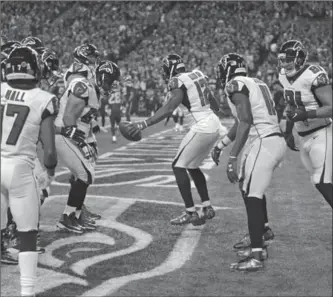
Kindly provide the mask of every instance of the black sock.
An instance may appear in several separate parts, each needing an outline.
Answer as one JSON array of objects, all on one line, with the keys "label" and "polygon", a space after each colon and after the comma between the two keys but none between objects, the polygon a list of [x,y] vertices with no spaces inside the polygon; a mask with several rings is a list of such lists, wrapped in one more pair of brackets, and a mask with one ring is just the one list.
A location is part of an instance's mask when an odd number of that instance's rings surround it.
[{"label": "black sock", "polygon": [[251,243],[251,247],[254,248],[262,248],[263,244],[263,240],[262,238],[264,231],[264,215],[263,210],[262,203],[261,199],[254,197],[246,197],[245,202],[248,219],[248,224],[249,232]]},{"label": "black sock", "polygon": [[264,214],[264,223],[266,224],[268,223],[268,219],[267,206],[266,197],[267,196],[263,195],[262,204],[262,206]]},{"label": "black sock", "polygon": [[72,182],[68,198],[67,205],[72,207],[76,207],[78,210],[81,209],[85,199],[87,191],[87,189],[89,185],[79,179],[75,180],[77,181]]},{"label": "black sock", "polygon": [[18,232],[18,236],[20,244],[20,252],[32,251],[36,251],[37,245],[37,230],[31,230],[33,231],[23,232]]},{"label": "black sock", "polygon": [[8,206],[7,215],[7,226],[8,226],[13,223],[14,223],[12,214],[9,207]]},{"label": "black sock", "polygon": [[188,169],[189,172],[193,180],[199,194],[202,202],[211,200],[209,198],[206,180],[205,176],[199,168],[195,168],[197,169]]},{"label": "black sock", "polygon": [[1,232],[1,252],[5,251],[6,250],[4,242],[5,232],[6,234],[6,229],[2,229]]},{"label": "black sock", "polygon": [[175,176],[178,187],[185,204],[186,209],[187,208],[194,207],[194,204],[191,192],[191,186],[189,177],[185,168],[173,167],[173,171]]},{"label": "black sock", "polygon": [[332,205],[333,185],[330,183],[320,183],[315,185],[318,190],[323,196],[329,205],[333,208]]}]

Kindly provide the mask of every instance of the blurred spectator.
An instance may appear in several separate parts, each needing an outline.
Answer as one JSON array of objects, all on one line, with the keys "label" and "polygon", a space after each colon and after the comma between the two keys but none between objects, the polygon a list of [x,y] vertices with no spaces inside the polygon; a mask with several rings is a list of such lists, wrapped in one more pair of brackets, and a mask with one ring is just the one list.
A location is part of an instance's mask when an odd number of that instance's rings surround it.
[{"label": "blurred spectator", "polygon": [[[132,76],[135,93],[132,103],[131,112],[138,113],[146,111],[152,112],[160,105],[164,98],[165,84],[161,77],[161,58],[172,51],[182,55],[188,69],[200,68],[210,79],[210,87],[216,86],[214,67],[222,55],[228,52],[237,52],[243,55],[247,63],[249,74],[258,76],[273,88],[278,77],[276,56],[280,45],[288,39],[299,39],[309,51],[309,62],[318,63],[326,69],[332,80],[332,1],[261,1],[217,2],[213,1],[201,2],[182,1],[178,2],[141,2],[137,1],[125,2],[112,1],[106,2],[99,1],[83,2],[62,1],[42,2],[7,2],[2,3],[1,17],[2,23],[2,34],[11,39],[19,40],[29,35],[34,35],[42,39],[46,46],[50,47],[60,55],[62,67],[68,67],[72,61],[71,53],[79,43],[90,42],[96,45],[104,57],[117,62],[122,70],[122,75]],[[221,90],[216,91],[226,115],[229,109],[225,104]]]}]

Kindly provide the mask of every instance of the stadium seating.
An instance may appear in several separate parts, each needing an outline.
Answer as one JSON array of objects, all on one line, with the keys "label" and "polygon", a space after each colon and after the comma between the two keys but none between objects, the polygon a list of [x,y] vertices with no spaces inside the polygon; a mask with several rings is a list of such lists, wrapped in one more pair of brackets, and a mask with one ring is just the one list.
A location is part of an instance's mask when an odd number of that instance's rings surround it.
[{"label": "stadium seating", "polygon": [[101,50],[104,56],[119,63],[122,73],[129,73],[133,79],[137,100],[142,95],[145,101],[154,96],[162,97],[165,86],[160,76],[160,58],[170,52],[176,52],[183,56],[188,68],[199,68],[211,77],[215,76],[214,66],[223,54],[230,51],[242,53],[247,61],[250,73],[257,76],[271,84],[276,80],[276,53],[279,45],[286,39],[300,39],[309,51],[309,61],[321,64],[332,77],[332,2],[328,1],[285,2],[279,1],[249,2],[101,2],[66,2],[3,2],[1,14],[3,33],[10,39],[19,40],[28,35],[37,36],[60,55],[63,67],[67,67],[71,62],[71,54],[75,46],[86,41],[93,43]]}]

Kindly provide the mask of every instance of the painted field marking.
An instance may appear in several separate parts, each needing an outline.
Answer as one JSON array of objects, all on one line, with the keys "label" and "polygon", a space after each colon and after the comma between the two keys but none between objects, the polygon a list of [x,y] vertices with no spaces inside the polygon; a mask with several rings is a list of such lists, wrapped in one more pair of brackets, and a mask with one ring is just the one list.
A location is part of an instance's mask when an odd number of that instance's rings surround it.
[{"label": "painted field marking", "polygon": [[[168,201],[164,201],[149,199],[136,198],[126,197],[113,196],[99,195],[87,195],[87,199],[106,199],[123,200],[127,200],[135,202],[142,202],[155,204],[168,205],[172,205],[184,207],[184,204],[180,202]],[[53,199],[66,198],[69,196],[64,194],[62,195],[52,195],[47,198],[44,203],[45,204],[50,203]],[[216,210],[224,210],[237,209],[239,208],[231,207],[226,207],[214,206],[215,211]],[[196,205],[196,207],[200,208],[202,206],[200,205]]]},{"label": "painted field marking", "polygon": [[201,234],[204,227],[195,227],[191,225],[187,225],[184,229],[176,243],[173,249],[166,260],[160,265],[148,271],[132,274],[120,277],[112,278],[104,282],[100,285],[88,291],[80,296],[110,296],[122,287],[129,283],[133,281],[139,280],[146,279],[166,274],[179,269],[190,259],[197,245],[198,245]]},{"label": "painted field marking", "polygon": [[71,267],[72,271],[81,276],[86,276],[85,272],[87,268],[100,262],[133,253],[146,248],[153,240],[152,236],[148,233],[142,230],[116,221],[116,218],[129,208],[136,201],[126,200],[118,200],[116,205],[111,206],[105,213],[107,219],[96,221],[97,225],[113,229],[126,234],[130,237],[134,238],[135,242],[129,247],[106,254],[99,255],[92,257],[83,259],[75,263]]}]

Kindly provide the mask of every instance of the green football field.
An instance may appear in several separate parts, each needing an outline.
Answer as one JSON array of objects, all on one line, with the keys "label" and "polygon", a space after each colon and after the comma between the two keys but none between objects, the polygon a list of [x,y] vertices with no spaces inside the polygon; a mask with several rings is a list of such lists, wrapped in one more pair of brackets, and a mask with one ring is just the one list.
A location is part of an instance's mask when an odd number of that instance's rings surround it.
[{"label": "green football field", "polygon": [[[277,169],[267,196],[270,225],[276,236],[268,251],[269,255],[264,271],[255,273],[230,272],[229,265],[238,259],[232,247],[247,231],[247,222],[245,208],[237,186],[229,183],[225,172],[229,148],[224,154],[218,167],[208,157],[202,167],[207,179],[212,202],[217,211],[214,219],[199,227],[174,227],[169,224],[169,220],[183,212],[183,204],[171,170],[171,163],[184,133],[173,132],[171,120],[166,128],[162,123],[143,132],[144,140],[132,144],[119,137],[118,144],[111,144],[109,134],[99,134],[100,157],[96,170],[95,184],[90,187],[86,204],[94,211],[102,214],[97,230],[80,235],[57,231],[55,225],[64,208],[69,187],[68,181],[69,175],[65,168],[59,166],[56,181],[52,189],[52,195],[42,207],[41,230],[41,243],[48,251],[39,258],[37,296],[252,296],[332,296],[332,211],[321,196],[310,183],[310,177],[302,166],[298,152],[288,151],[281,168]],[[18,296],[20,288],[18,266],[1,266],[1,296]],[[194,187],[194,198],[199,205],[200,200]],[[231,122],[226,120],[225,125],[230,126]]]}]

